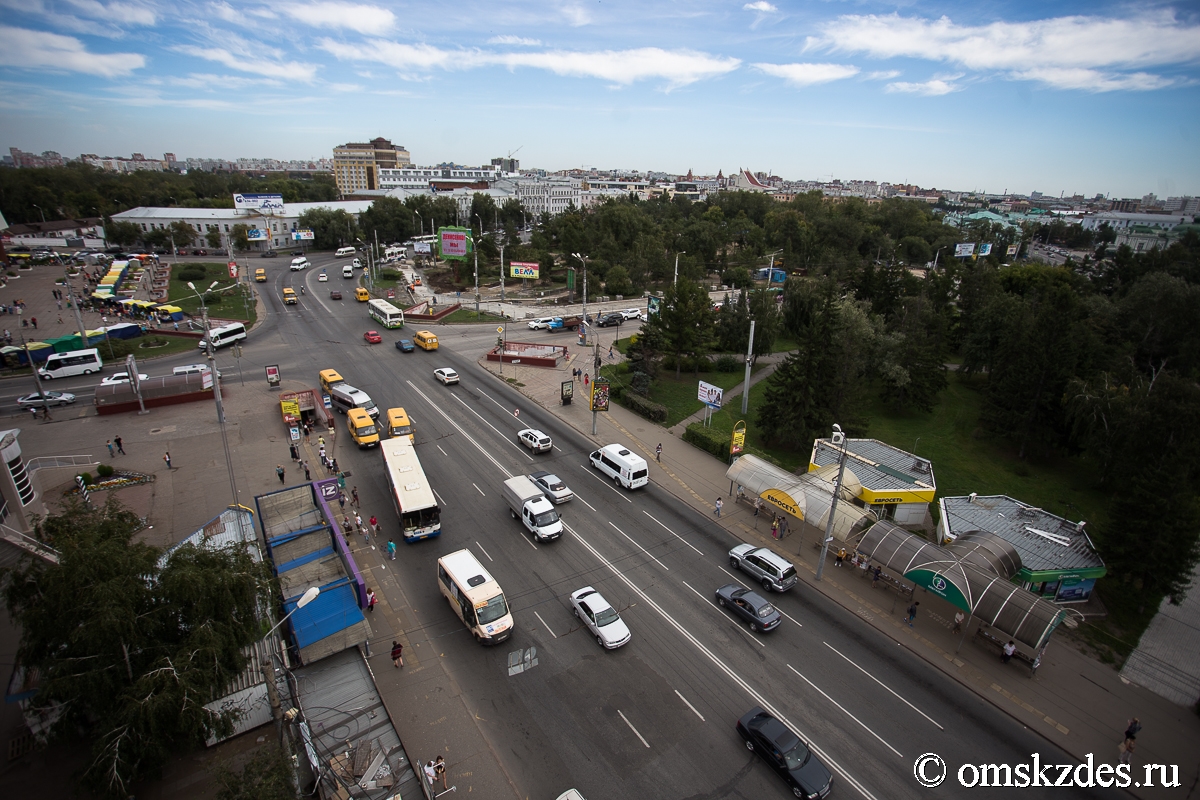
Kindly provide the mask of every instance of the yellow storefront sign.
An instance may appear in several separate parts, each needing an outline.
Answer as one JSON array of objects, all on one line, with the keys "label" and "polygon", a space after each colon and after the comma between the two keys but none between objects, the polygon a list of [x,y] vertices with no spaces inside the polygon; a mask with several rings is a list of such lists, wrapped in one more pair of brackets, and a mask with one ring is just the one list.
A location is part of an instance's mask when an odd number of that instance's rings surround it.
[{"label": "yellow storefront sign", "polygon": [[932,488],[905,490],[888,489],[882,490],[872,490],[864,487],[859,495],[859,499],[868,505],[902,504],[909,503],[928,503],[934,500],[936,490]]},{"label": "yellow storefront sign", "polygon": [[764,500],[785,512],[801,520],[804,519],[803,513],[793,499],[786,493],[777,489],[768,489],[760,495]]}]

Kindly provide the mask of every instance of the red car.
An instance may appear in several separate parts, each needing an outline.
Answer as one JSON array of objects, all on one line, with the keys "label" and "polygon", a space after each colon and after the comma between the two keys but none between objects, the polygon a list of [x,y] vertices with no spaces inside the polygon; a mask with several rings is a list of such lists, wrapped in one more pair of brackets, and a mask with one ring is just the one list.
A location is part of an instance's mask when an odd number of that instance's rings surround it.
[{"label": "red car", "polygon": [[382,336],[376,331],[372,330],[365,333],[363,338],[369,343],[374,344],[382,342]]}]

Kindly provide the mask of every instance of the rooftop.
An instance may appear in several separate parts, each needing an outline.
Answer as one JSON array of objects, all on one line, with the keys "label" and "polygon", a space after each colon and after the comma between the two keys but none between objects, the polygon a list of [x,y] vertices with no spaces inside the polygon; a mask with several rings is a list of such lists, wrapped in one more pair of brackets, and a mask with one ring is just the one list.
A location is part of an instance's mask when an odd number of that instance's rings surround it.
[{"label": "rooftop", "polygon": [[[931,465],[929,461],[874,439],[847,439],[845,445],[847,456],[846,468],[857,478],[864,488],[874,491],[930,489],[937,489]],[[837,465],[841,450],[832,446],[830,439],[819,439],[814,441],[814,447],[810,462],[818,467]]]}]

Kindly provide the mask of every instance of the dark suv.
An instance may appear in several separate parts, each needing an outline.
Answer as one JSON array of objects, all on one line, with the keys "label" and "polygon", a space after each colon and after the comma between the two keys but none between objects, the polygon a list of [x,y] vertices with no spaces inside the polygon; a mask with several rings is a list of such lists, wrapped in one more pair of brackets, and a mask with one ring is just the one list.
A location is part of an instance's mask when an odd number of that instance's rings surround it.
[{"label": "dark suv", "polygon": [[595,323],[597,327],[619,326],[624,320],[623,314],[618,313],[611,313],[600,316]]}]

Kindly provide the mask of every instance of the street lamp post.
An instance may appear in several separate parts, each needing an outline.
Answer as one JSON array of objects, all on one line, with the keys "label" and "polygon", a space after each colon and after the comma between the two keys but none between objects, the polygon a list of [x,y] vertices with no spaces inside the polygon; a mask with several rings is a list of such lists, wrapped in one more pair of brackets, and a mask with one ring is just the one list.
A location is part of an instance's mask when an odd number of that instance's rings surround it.
[{"label": "street lamp post", "polygon": [[[203,297],[192,282],[187,282],[187,286],[195,293],[201,305],[205,347],[207,359],[213,364],[210,370],[212,376],[214,396],[217,412],[217,420],[220,428],[233,502],[236,506],[240,503],[225,424],[226,421],[223,406],[220,384],[214,357],[207,312],[207,307]],[[205,292],[210,292],[218,286],[218,281],[214,281]]]},{"label": "street lamp post", "polygon": [[783,252],[783,250],[777,250],[768,256],[768,279],[766,287],[768,290],[771,286],[774,269],[775,256]]},{"label": "street lamp post", "polygon": [[[281,742],[285,741],[284,733],[282,725],[282,709],[277,687],[275,683],[275,676],[274,664],[268,659],[263,658],[262,664],[268,696],[273,716]],[[311,602],[320,594],[320,588],[312,585],[298,600],[295,608],[287,614],[268,631],[261,639],[267,640],[291,615]]]},{"label": "street lamp post", "polygon": [[[502,303],[506,301],[505,285],[504,280],[505,275],[504,260],[504,244],[500,243],[500,273],[501,295],[501,301]],[[503,307],[501,310],[503,317]]]},{"label": "street lamp post", "polygon": [[[477,318],[480,313],[479,274],[478,263],[478,242],[474,242],[474,272],[475,294],[475,307]],[[476,213],[474,217],[479,222],[480,238],[482,238],[482,222]]]},{"label": "street lamp post", "polygon": [[829,544],[832,539],[832,535],[835,513],[838,502],[847,453],[846,448],[845,436],[839,425],[834,424],[831,439],[833,446],[841,448],[838,473],[834,484],[832,500],[826,527],[823,537],[820,556],[815,577],[816,581],[821,581]]},{"label": "street lamp post", "polygon": [[686,254],[686,251],[679,251],[676,255],[674,270],[674,278],[673,285],[677,286],[678,278],[678,272],[679,258],[681,254]]},{"label": "street lamp post", "polygon": [[41,217],[42,223],[45,224],[46,222],[43,209],[39,206],[35,204],[31,204],[33,207],[38,209]]}]

